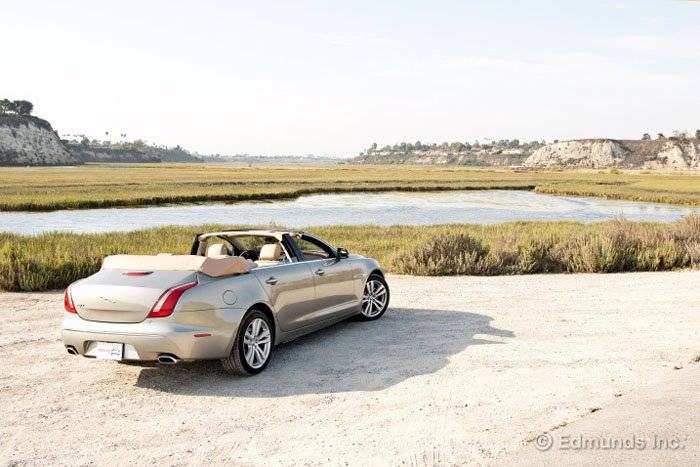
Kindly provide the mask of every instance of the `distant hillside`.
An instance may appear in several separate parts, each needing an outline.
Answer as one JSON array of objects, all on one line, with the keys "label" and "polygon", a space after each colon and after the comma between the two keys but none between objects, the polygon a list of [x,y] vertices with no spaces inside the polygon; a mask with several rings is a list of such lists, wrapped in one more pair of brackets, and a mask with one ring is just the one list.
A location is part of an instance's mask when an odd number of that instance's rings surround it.
[{"label": "distant hillside", "polygon": [[130,148],[115,148],[96,145],[78,144],[70,142],[65,142],[65,146],[70,153],[79,161],[83,163],[88,162],[125,162],[133,163],[156,162],[161,162],[161,158],[150,155],[141,150]]},{"label": "distant hillside", "polygon": [[472,166],[476,167],[483,166],[521,166],[529,154],[493,154],[485,153],[481,154],[467,153],[454,153],[438,151],[426,151],[417,154],[411,153],[374,154],[359,156],[351,161],[356,164],[388,164],[411,165],[453,165]]},{"label": "distant hillside", "polygon": [[90,140],[83,135],[71,135],[71,139],[62,140],[47,121],[31,115],[34,107],[31,102],[24,100],[10,100],[5,98],[0,100],[0,166],[45,165],[66,165],[89,162],[127,162],[131,163],[176,162],[203,162],[202,158],[189,152],[178,146],[171,148],[163,146],[149,146],[141,140],[113,143],[109,141]]},{"label": "distant hillside", "polygon": [[529,167],[602,168],[657,169],[666,170],[700,169],[700,140],[693,138],[677,138],[673,137],[654,140],[624,140],[602,139],[588,139],[559,142],[545,146],[537,150],[526,159],[525,165]]},{"label": "distant hillside", "polygon": [[67,151],[56,133],[47,121],[30,115],[21,115],[9,113],[0,113],[0,165],[7,166],[36,165],[70,165],[76,163],[76,159]]},{"label": "distant hillside", "polygon": [[388,145],[380,149],[375,143],[350,162],[357,164],[399,164],[422,165],[451,165],[474,166],[520,166],[530,154],[534,150],[544,145],[544,142],[521,143],[516,139],[480,144],[476,141],[474,144],[457,142],[440,144],[402,143],[391,146]]},{"label": "distant hillside", "polygon": [[106,162],[139,163],[178,162],[202,162],[202,159],[183,149],[179,146],[172,148],[154,146],[148,145],[141,141],[113,143],[107,141],[101,142],[84,139],[79,142],[75,140],[63,140],[64,145],[79,162]]},{"label": "distant hillside", "polygon": [[203,162],[203,158],[186,150],[178,146],[172,148],[152,146],[146,146],[146,152],[156,157],[160,158],[162,162]]},{"label": "distant hillside", "polygon": [[163,146],[150,146],[141,141],[112,143],[108,141],[90,140],[83,136],[74,135],[72,140],[62,140],[47,121],[31,115],[34,106],[30,101],[18,100],[0,99],[0,166],[49,165],[69,165],[90,162],[117,162],[140,163],[175,162],[202,162],[202,158],[191,153],[178,146],[171,148]]}]

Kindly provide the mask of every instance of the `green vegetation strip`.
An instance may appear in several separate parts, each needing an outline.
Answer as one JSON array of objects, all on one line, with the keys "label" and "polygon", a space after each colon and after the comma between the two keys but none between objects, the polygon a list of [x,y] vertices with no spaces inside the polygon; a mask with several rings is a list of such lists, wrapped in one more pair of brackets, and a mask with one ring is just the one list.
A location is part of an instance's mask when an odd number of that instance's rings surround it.
[{"label": "green vegetation strip", "polygon": [[520,189],[558,195],[587,196],[692,205],[700,205],[700,174],[684,173],[656,173],[609,171],[523,171],[488,169],[474,169],[450,166],[360,166],[356,165],[255,167],[226,164],[90,164],[69,168],[42,167],[24,168],[0,168],[0,211],[37,211],[155,205],[212,201],[227,202],[258,200],[290,199],[309,194],[325,193],[507,189]]},{"label": "green vegetation strip", "polygon": [[292,189],[282,186],[275,190],[266,191],[262,190],[250,193],[238,193],[177,195],[155,196],[148,198],[77,200],[68,200],[58,204],[52,204],[42,200],[13,204],[0,202],[0,211],[28,211],[32,212],[49,211],[60,209],[91,209],[117,207],[142,207],[158,205],[206,202],[226,202],[263,201],[293,199],[306,195],[363,192],[387,192],[391,191],[414,192],[458,191],[503,189],[504,190],[532,190],[536,187],[532,185],[484,185],[466,184],[436,185],[392,185],[370,186],[344,186],[326,187],[322,186],[300,189]]},{"label": "green vegetation strip", "polygon": [[[338,246],[344,246],[353,252],[376,258],[389,272],[420,275],[443,275],[464,274],[485,275],[580,272],[656,271],[693,267],[700,265],[700,218],[692,215],[672,224],[633,223],[623,219],[586,225],[573,222],[519,222],[485,226],[466,224],[422,226],[337,226],[315,227],[306,229]],[[38,291],[62,288],[74,281],[98,271],[104,256],[115,254],[155,254],[161,252],[188,254],[195,233],[236,227],[206,225],[190,227],[164,227],[131,232],[83,235],[59,233],[50,233],[34,237],[0,234],[0,289],[8,291]]]}]

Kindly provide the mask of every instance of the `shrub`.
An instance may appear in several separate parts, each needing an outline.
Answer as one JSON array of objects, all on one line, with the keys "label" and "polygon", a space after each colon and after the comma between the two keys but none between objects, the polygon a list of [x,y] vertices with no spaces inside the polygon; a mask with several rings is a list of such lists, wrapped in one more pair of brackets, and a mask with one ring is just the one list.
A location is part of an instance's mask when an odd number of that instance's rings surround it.
[{"label": "shrub", "polygon": [[564,247],[563,255],[568,270],[572,272],[616,272],[637,270],[637,255],[640,245],[638,236],[632,231],[634,224],[622,219],[603,224],[601,231],[587,230],[572,237]]},{"label": "shrub", "polygon": [[700,266],[700,216],[694,214],[690,214],[671,225],[669,233],[669,236],[674,243],[681,245],[686,255],[686,260],[689,266],[694,267]]},{"label": "shrub", "polygon": [[700,216],[694,213],[692,213],[670,225],[669,232],[673,239],[679,241],[700,242]]},{"label": "shrub", "polygon": [[554,252],[556,244],[554,238],[550,236],[546,238],[539,238],[529,239],[525,244],[520,247],[517,257],[517,266],[514,272],[518,274],[539,273],[559,272],[565,269],[564,265],[554,256]]},{"label": "shrub", "polygon": [[488,253],[488,248],[484,247],[480,241],[467,234],[439,234],[438,236],[414,247],[403,251],[393,259],[392,268],[398,273],[428,276],[483,274],[488,269],[485,260]]},{"label": "shrub", "polygon": [[691,265],[690,256],[687,246],[690,242],[676,238],[688,236],[688,231],[683,227],[673,227],[641,223],[632,223],[622,218],[616,221],[600,224],[598,229],[592,228],[575,235],[567,242],[561,246],[561,256],[568,270],[574,272],[612,272],[635,271],[652,271],[667,270]]}]

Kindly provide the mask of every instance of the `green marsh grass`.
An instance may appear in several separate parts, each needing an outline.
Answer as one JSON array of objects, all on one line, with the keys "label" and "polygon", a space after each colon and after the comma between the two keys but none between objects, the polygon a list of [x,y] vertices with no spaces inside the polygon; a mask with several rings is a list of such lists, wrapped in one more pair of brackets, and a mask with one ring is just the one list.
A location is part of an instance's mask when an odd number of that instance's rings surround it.
[{"label": "green marsh grass", "polygon": [[[580,272],[660,271],[700,266],[700,217],[691,215],[673,224],[635,223],[623,219],[586,225],[574,222],[519,222],[490,225],[454,224],[423,226],[326,226],[305,229],[338,246],[343,246],[353,252],[376,258],[389,272],[418,275],[445,275],[464,274],[487,275]],[[104,256],[115,254],[155,254],[161,251],[188,255],[195,233],[233,227],[229,226],[206,225],[182,227],[164,227],[131,232],[96,234],[49,233],[37,236],[0,235],[0,289],[10,291],[36,291],[62,288],[74,281],[98,271]]]}]

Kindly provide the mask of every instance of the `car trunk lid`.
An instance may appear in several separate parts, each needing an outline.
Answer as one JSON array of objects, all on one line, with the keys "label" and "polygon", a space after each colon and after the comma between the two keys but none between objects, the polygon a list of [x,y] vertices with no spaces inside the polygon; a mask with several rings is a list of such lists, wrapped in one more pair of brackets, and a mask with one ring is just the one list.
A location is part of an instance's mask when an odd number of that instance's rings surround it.
[{"label": "car trunk lid", "polygon": [[154,305],[165,291],[170,288],[178,285],[197,280],[197,274],[192,271],[137,271],[113,269],[102,269],[97,273],[83,280],[79,281],[71,286],[71,295],[79,316],[84,319],[94,321],[127,323],[132,322],[140,322],[147,318]]}]

